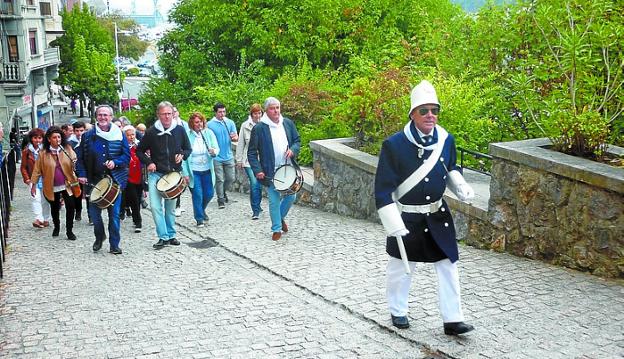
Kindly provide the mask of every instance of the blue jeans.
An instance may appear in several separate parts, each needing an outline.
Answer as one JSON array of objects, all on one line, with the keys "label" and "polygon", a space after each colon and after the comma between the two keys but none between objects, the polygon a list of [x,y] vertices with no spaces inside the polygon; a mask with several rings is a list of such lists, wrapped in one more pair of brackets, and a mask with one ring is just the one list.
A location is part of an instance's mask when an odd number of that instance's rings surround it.
[{"label": "blue jeans", "polygon": [[175,216],[174,212],[176,204],[176,199],[164,199],[157,189],[157,181],[163,176],[157,172],[153,172],[148,174],[148,183],[150,207],[155,225],[158,238],[166,241],[176,237],[175,220]]},{"label": "blue jeans", "polygon": [[274,186],[271,182],[271,185],[267,188],[267,192],[269,203],[269,210],[272,224],[271,227],[271,232],[280,232],[282,229],[281,221],[287,216],[288,212],[296,198],[296,194],[294,194],[283,196],[277,191],[276,191]]},{"label": "blue jeans", "polygon": [[193,171],[193,181],[194,186],[191,190],[192,194],[192,200],[194,217],[197,223],[203,223],[207,218],[204,217],[204,213],[208,204],[214,195],[214,190],[212,180],[212,176],[210,170],[205,171]]},{"label": "blue jeans", "polygon": [[[122,200],[121,194],[119,194],[113,204],[105,209],[107,211],[108,217],[109,245],[111,249],[115,248],[119,248],[120,240],[120,220],[119,216]],[[94,232],[96,239],[102,240],[106,237],[102,217],[102,211],[104,210],[95,205],[90,205],[88,208],[88,212],[94,226]]]},{"label": "blue jeans", "polygon": [[262,189],[262,185],[256,178],[253,171],[250,167],[244,167],[246,173],[248,177],[250,186],[250,202],[253,214],[258,216],[261,211]]}]

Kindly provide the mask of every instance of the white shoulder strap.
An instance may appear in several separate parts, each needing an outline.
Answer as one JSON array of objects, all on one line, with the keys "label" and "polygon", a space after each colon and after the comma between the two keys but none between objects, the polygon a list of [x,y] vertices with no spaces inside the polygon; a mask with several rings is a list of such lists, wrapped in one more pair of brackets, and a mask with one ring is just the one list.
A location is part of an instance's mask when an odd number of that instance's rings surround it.
[{"label": "white shoulder strap", "polygon": [[433,168],[440,157],[446,140],[449,134],[442,127],[435,125],[438,133],[438,140],[432,153],[427,160],[402,183],[397,188],[393,193],[393,199],[398,202],[402,197],[418,184]]}]

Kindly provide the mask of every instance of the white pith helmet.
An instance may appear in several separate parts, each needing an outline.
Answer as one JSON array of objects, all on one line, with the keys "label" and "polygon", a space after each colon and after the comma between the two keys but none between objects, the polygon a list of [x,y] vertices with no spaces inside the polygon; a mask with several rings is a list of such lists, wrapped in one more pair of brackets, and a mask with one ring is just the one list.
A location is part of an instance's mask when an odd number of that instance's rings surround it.
[{"label": "white pith helmet", "polygon": [[436,92],[433,86],[430,82],[426,80],[422,80],[419,84],[414,87],[412,91],[410,96],[411,104],[410,110],[407,116],[410,116],[414,109],[421,105],[428,104],[435,104],[440,106],[437,96]]}]

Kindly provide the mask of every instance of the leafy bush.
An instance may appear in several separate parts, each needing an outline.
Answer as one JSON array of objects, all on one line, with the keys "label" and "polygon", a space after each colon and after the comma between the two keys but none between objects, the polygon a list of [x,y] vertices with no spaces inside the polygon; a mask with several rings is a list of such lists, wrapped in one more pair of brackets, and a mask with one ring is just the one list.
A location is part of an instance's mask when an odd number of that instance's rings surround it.
[{"label": "leafy bush", "polygon": [[357,146],[370,153],[377,154],[381,147],[381,142],[387,137],[402,128],[407,118],[407,112],[409,108],[410,72],[409,68],[391,68],[384,71],[380,71],[369,78],[368,77],[355,79],[350,93],[345,101],[334,110],[333,115],[337,120],[349,125],[355,133]]},{"label": "leafy bush", "polygon": [[302,126],[298,127],[301,139],[301,150],[298,158],[299,164],[308,166],[312,164],[313,159],[312,152],[309,146],[310,141],[331,138],[351,137],[351,130],[347,124],[328,117],[322,120],[317,124],[305,124]]}]

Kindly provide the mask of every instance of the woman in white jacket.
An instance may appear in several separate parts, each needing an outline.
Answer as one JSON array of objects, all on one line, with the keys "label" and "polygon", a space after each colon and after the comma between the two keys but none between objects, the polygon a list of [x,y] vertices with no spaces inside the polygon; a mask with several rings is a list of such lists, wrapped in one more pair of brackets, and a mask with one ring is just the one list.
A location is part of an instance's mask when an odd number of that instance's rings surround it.
[{"label": "woman in white jacket", "polygon": [[250,201],[252,212],[252,220],[257,220],[261,211],[262,185],[256,178],[252,171],[247,158],[247,155],[252,128],[258,123],[263,114],[262,108],[260,104],[255,103],[251,106],[248,119],[242,124],[240,129],[236,151],[236,166],[240,169],[244,169],[248,177],[250,186]]},{"label": "woman in white jacket", "polygon": [[194,217],[198,227],[204,227],[204,222],[209,221],[205,212],[208,204],[214,195],[214,191],[215,177],[213,159],[219,152],[219,147],[214,133],[206,127],[206,121],[204,116],[199,112],[193,112],[189,119],[189,129],[187,133],[192,148],[192,152],[188,159],[183,162],[183,171],[186,176],[187,183],[191,189]]}]

